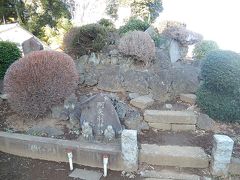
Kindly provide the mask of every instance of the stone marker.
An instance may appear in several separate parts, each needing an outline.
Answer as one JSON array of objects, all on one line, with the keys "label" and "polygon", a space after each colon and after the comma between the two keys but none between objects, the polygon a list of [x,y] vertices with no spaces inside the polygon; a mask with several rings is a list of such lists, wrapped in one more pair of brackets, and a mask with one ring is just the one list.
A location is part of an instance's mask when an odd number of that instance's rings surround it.
[{"label": "stone marker", "polygon": [[137,131],[135,130],[126,130],[126,129],[122,131],[121,140],[122,155],[123,157],[124,163],[127,168],[128,171],[134,171],[138,169],[138,154],[137,137]]},{"label": "stone marker", "polygon": [[196,95],[194,94],[180,94],[180,100],[187,103],[192,104],[192,105],[196,103]]},{"label": "stone marker", "polygon": [[5,100],[9,99],[8,98],[8,95],[6,94],[0,94],[0,99]]},{"label": "stone marker", "polygon": [[211,168],[212,175],[217,176],[226,176],[228,173],[229,166],[231,159],[233,149],[234,141],[229,137],[225,135],[216,135],[218,134],[214,135],[214,140],[212,153]]},{"label": "stone marker", "polygon": [[43,50],[43,45],[35,38],[33,37],[23,42],[22,45],[24,55],[25,55],[33,51]]},{"label": "stone marker", "polygon": [[84,169],[75,169],[69,176],[69,177],[78,178],[86,180],[99,180],[101,178],[102,174],[102,173],[94,171],[92,171]]},{"label": "stone marker", "polygon": [[135,98],[130,101],[130,105],[131,104],[136,107],[142,109],[144,109],[149,106],[153,104],[154,102],[154,100],[148,96],[140,96],[136,98]]},{"label": "stone marker", "polygon": [[98,94],[96,95],[89,98],[89,99],[82,103],[77,105],[76,109],[79,109],[80,113],[80,123],[82,126],[84,122],[88,122],[91,127],[92,127],[94,135],[101,136],[104,134],[104,130],[110,125],[113,129],[115,131],[116,135],[121,133],[122,129],[121,123],[120,122],[116,111],[111,101],[106,95],[102,94]]}]

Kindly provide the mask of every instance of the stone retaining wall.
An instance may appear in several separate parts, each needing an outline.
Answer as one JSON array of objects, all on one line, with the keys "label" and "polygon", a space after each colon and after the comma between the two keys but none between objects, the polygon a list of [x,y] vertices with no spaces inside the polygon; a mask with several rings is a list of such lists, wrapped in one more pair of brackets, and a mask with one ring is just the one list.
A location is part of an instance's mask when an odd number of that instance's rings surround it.
[{"label": "stone retaining wall", "polygon": [[162,59],[157,54],[157,58],[151,65],[145,66],[141,64],[136,64],[134,60],[130,58],[123,57],[118,54],[110,55],[109,56],[101,54],[97,55],[93,54],[90,56],[84,55],[77,60],[76,63],[80,76],[80,82],[85,85],[92,86],[97,86],[97,88],[102,90],[114,92],[133,92],[138,93],[141,95],[152,94],[155,100],[159,100],[163,102],[170,100],[177,95],[184,93],[194,93],[199,85],[198,75],[199,76],[200,69],[198,65],[187,64],[179,63],[179,62],[172,64],[168,60]]}]

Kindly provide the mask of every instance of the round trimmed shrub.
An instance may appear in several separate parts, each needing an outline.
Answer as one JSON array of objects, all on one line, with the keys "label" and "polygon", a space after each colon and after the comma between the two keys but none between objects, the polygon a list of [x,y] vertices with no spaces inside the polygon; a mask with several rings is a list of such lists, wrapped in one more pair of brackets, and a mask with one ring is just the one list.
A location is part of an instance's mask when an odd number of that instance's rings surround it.
[{"label": "round trimmed shrub", "polygon": [[0,41],[0,79],[4,79],[3,78],[5,74],[5,73],[10,65],[15,61],[21,57],[21,52],[15,43],[7,41]]},{"label": "round trimmed shrub", "polygon": [[238,92],[239,94],[240,84],[240,55],[234,52],[230,51],[216,50],[217,51],[212,51],[207,54],[205,60],[204,58],[203,64],[201,70],[201,74],[204,84],[209,90],[217,92],[232,93]]},{"label": "round trimmed shrub", "polygon": [[78,82],[78,73],[76,69],[74,61],[71,57],[64,53],[53,51],[35,51],[14,62],[9,68],[6,73],[4,79],[4,91],[8,94],[9,98],[8,100],[13,110],[23,115],[35,117],[44,116],[49,111],[52,106],[63,102],[66,97],[72,94],[77,86]]},{"label": "round trimmed shrub", "polygon": [[219,120],[230,122],[239,121],[240,119],[240,94],[236,95],[219,93],[212,92],[203,85],[198,89],[197,94],[197,103],[200,108],[207,114],[212,118]]},{"label": "round trimmed shrub", "polygon": [[108,19],[103,18],[99,20],[98,23],[99,24],[106,28],[106,29],[113,30],[115,27],[112,21]]},{"label": "round trimmed shrub", "polygon": [[97,52],[101,51],[104,46],[106,45],[107,41],[107,32],[105,28],[102,25],[98,24],[90,24],[79,27],[74,27],[67,33],[66,34],[63,41],[63,45],[65,52],[69,54],[74,57],[80,57],[80,56],[88,54],[92,52]]},{"label": "round trimmed shrub", "polygon": [[149,34],[141,31],[133,31],[124,35],[120,40],[119,47],[119,51],[125,55],[134,57],[137,60],[142,61],[146,64],[148,64],[151,60],[155,58],[155,51],[156,51],[154,42],[153,41]]},{"label": "round trimmed shrub", "polygon": [[146,29],[150,26],[149,23],[146,22],[135,18],[130,18],[130,19],[125,25],[120,27],[119,29],[119,33],[122,34],[124,34],[128,32],[136,30],[137,31],[143,31],[148,30]]},{"label": "round trimmed shrub", "polygon": [[196,59],[200,59],[204,58],[207,54],[208,53],[211,51],[216,50],[220,49],[219,48],[216,42],[209,40],[204,40],[196,44],[193,50],[193,55]]}]

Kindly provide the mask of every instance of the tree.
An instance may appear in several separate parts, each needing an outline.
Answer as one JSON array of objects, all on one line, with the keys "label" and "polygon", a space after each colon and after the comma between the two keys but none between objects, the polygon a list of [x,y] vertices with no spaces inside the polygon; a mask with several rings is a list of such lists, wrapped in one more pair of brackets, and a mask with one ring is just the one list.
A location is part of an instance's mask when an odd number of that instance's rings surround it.
[{"label": "tree", "polygon": [[131,4],[131,9],[134,16],[138,16],[142,18],[144,20],[148,22],[152,22],[158,17],[160,12],[162,12],[163,8],[162,5],[162,1],[160,0],[134,0]]}]

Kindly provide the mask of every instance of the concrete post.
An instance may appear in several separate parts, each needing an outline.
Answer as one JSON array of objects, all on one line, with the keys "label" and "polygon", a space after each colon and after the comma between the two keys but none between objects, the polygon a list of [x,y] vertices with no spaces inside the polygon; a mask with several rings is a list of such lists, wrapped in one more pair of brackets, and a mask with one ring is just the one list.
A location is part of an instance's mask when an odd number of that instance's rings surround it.
[{"label": "concrete post", "polygon": [[225,135],[214,135],[214,141],[212,153],[211,168],[212,175],[217,176],[227,176],[228,174],[229,165],[231,160],[232,153],[234,141],[229,137]]},{"label": "concrete post", "polygon": [[121,143],[122,155],[124,162],[125,167],[126,165],[126,171],[134,171],[138,169],[138,154],[137,137],[137,130],[123,130],[122,132],[121,139]]}]

